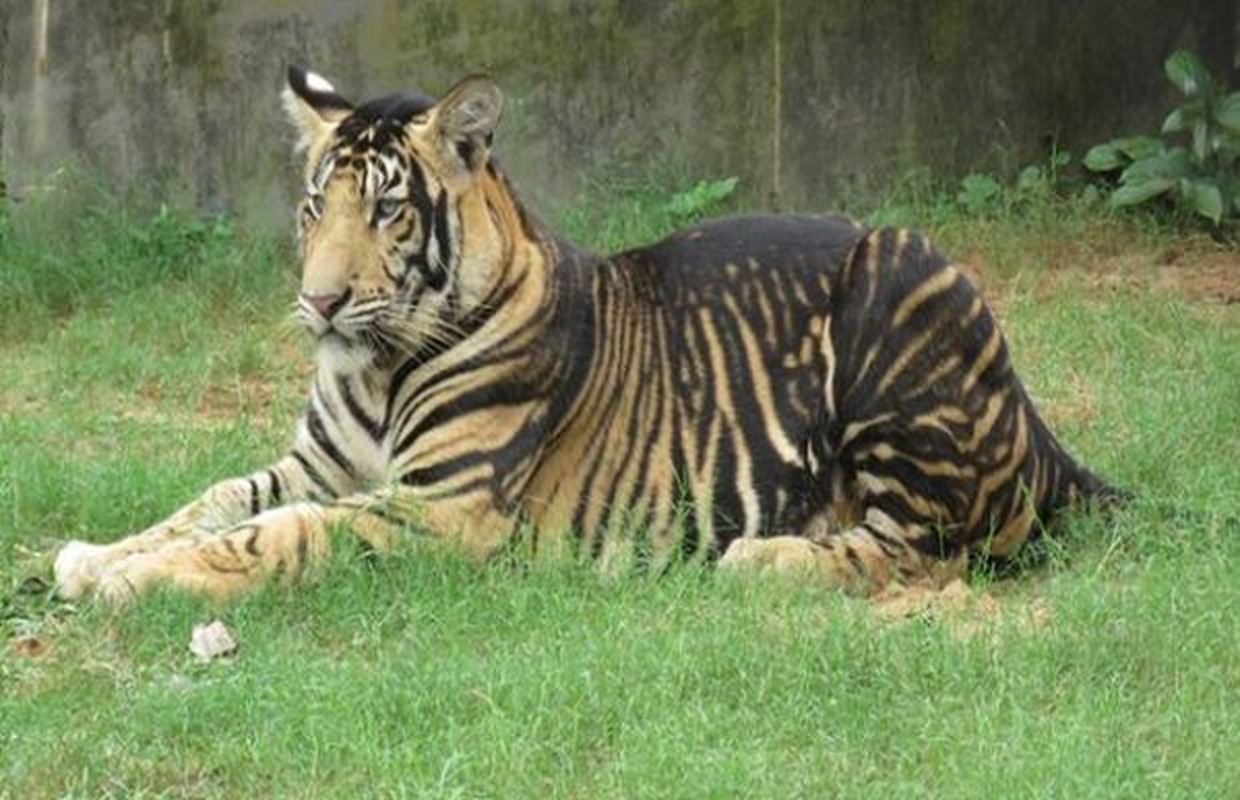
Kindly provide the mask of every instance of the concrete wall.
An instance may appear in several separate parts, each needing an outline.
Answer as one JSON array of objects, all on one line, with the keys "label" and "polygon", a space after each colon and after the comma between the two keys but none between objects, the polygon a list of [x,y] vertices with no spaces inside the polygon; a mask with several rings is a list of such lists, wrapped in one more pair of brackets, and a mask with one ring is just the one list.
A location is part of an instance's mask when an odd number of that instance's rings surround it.
[{"label": "concrete wall", "polygon": [[1191,46],[1226,75],[1236,51],[1237,0],[722,0],[368,0],[350,3],[301,0],[0,0],[0,150],[10,185],[20,186],[68,157],[82,161],[118,182],[189,200],[200,207],[281,220],[296,177],[278,96],[287,62],[306,63],[355,98],[407,87],[438,94],[468,71],[487,70],[499,80],[511,100],[499,146],[504,162],[528,194],[567,198],[583,176],[654,158],[680,159],[708,176],[739,175],[747,192],[772,205],[820,207],[844,191],[873,190],[912,168],[928,168],[940,177],[1039,159],[1053,138],[1079,153],[1088,143],[1129,130],[1155,130],[1169,96],[1161,76],[1161,61],[1176,46]]}]

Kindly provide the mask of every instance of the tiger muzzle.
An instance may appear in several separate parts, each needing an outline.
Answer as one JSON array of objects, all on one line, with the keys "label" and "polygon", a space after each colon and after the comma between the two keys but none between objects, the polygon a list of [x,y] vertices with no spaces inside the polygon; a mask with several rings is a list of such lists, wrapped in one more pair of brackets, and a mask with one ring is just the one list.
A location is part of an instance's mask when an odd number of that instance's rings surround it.
[{"label": "tiger muzzle", "polygon": [[314,293],[302,292],[302,299],[323,317],[324,321],[330,321],[348,302],[352,294],[352,289],[347,289],[343,292]]}]

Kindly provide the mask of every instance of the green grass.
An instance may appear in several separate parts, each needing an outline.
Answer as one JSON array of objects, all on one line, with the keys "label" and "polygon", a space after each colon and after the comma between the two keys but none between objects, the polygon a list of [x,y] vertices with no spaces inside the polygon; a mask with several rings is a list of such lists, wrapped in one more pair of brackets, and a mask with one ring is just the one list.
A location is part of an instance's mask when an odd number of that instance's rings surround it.
[{"label": "green grass", "polygon": [[[922,216],[935,239],[986,267],[1021,374],[1065,441],[1084,461],[1143,498],[1111,522],[1076,519],[1036,566],[1011,579],[975,574],[976,608],[894,622],[880,619],[867,603],[807,587],[729,581],[690,566],[659,580],[600,577],[579,566],[509,563],[474,568],[440,552],[412,550],[372,566],[345,547],[320,578],[293,591],[274,589],[224,609],[164,594],[120,615],[13,592],[65,538],[113,539],[164,515],[214,480],[264,464],[282,449],[302,400],[307,352],[284,321],[296,280],[290,248],[221,221],[200,222],[170,211],[139,215],[94,196],[66,216],[53,204],[18,208],[0,227],[0,558],[0,797],[359,796],[474,797],[1230,797],[1240,782],[1235,698],[1240,695],[1240,604],[1235,572],[1240,559],[1240,313],[1145,288],[1144,272],[1118,290],[1097,288],[1092,270],[1101,258],[1181,245],[1168,230],[1044,197],[1034,208],[968,216],[938,201],[888,201],[871,218],[892,222]],[[681,221],[666,204],[688,181],[662,188],[640,183],[602,188],[553,218],[573,237],[602,250],[653,238]],[[235,661],[199,665],[187,650],[190,628],[219,615],[242,644]],[[34,658],[17,652],[17,637],[36,636],[48,649]]]}]

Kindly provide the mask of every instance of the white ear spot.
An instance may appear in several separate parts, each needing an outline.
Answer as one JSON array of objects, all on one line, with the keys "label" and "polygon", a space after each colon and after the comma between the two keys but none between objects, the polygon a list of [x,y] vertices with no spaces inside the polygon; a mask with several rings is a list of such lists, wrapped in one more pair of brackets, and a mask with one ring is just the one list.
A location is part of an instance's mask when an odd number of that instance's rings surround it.
[{"label": "white ear spot", "polygon": [[317,93],[336,93],[335,87],[330,82],[320,75],[313,72],[307,71],[305,77],[306,84],[307,88]]}]

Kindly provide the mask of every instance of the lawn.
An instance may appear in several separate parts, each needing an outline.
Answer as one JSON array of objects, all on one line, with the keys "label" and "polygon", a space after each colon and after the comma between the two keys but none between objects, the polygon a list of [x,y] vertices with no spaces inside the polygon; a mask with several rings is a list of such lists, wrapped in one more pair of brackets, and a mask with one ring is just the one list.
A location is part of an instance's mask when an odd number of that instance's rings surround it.
[{"label": "lawn", "polygon": [[[662,577],[600,577],[583,565],[506,562],[479,567],[411,545],[379,564],[345,551],[312,583],[218,608],[182,596],[158,595],[126,612],[60,604],[35,591],[58,541],[112,539],[153,522],[215,480],[266,464],[285,444],[302,400],[310,352],[287,319],[298,277],[287,239],[244,230],[243,221],[195,220],[174,212],[136,213],[89,191],[84,199],[34,198],[0,216],[0,614],[0,797],[353,797],[1233,797],[1240,782],[1240,581],[1240,304],[1240,255],[1164,222],[1114,217],[1084,198],[1008,198],[997,210],[965,213],[947,198],[904,198],[859,210],[878,222],[917,222],[973,272],[1001,315],[1019,372],[1063,441],[1088,465],[1140,498],[1109,521],[1074,518],[1015,575],[974,571],[967,590],[947,598],[899,598],[878,605],[805,586],[727,580],[694,565]],[[660,235],[684,215],[665,188],[602,187],[553,217],[580,241],[604,249]],[[241,644],[235,658],[199,664],[187,649],[192,626],[219,617]]]}]

